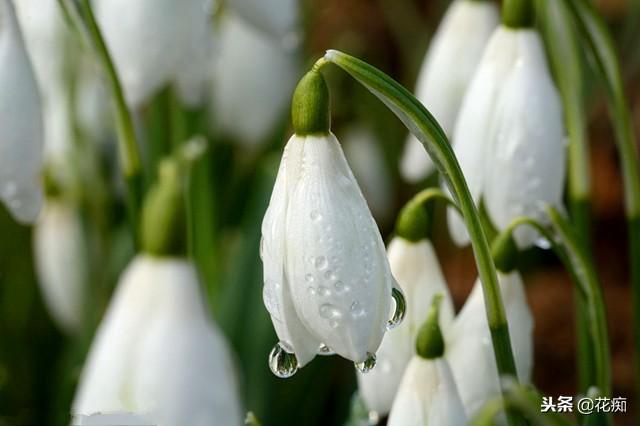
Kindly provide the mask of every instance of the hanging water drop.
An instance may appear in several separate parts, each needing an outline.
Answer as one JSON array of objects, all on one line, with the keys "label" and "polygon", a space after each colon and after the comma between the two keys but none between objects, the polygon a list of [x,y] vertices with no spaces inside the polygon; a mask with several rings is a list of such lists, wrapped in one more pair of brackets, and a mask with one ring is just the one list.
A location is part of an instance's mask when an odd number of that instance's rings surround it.
[{"label": "hanging water drop", "polygon": [[298,370],[298,362],[294,353],[291,353],[286,350],[282,342],[278,342],[271,351],[269,355],[269,366],[273,374],[280,378],[288,378],[294,375]]},{"label": "hanging water drop", "polygon": [[392,287],[392,298],[394,303],[394,307],[393,314],[387,324],[387,330],[390,330],[400,325],[404,318],[406,311],[406,301],[404,296],[402,292],[399,287]]},{"label": "hanging water drop", "polygon": [[547,238],[543,237],[539,237],[534,241],[535,246],[543,250],[547,250],[551,249],[552,245],[550,241]]},{"label": "hanging water drop", "polygon": [[370,371],[375,367],[376,363],[376,355],[371,353],[367,353],[367,357],[364,361],[356,363],[355,362],[355,367],[362,373],[364,374]]},{"label": "hanging water drop", "polygon": [[320,345],[318,349],[318,355],[325,356],[331,356],[335,354],[335,352],[325,344],[320,344]]}]

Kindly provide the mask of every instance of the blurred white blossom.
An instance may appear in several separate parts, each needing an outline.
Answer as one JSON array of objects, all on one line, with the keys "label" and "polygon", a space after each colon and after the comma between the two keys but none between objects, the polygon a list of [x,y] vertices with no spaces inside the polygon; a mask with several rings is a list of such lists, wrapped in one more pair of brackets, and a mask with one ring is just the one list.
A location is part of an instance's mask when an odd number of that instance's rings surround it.
[{"label": "blurred white blossom", "polygon": [[453,320],[454,312],[451,298],[431,242],[426,239],[414,243],[401,237],[395,237],[388,246],[388,255],[391,271],[404,291],[407,303],[405,319],[398,327],[387,332],[377,353],[377,365],[373,370],[365,374],[358,373],[358,381],[360,394],[369,410],[383,416],[389,413],[405,370],[415,352],[415,343],[418,332],[426,318],[430,307],[429,303],[437,293],[444,295],[440,309],[440,325],[445,335]]},{"label": "blurred white blossom", "polygon": [[444,358],[428,359],[415,355],[410,362],[405,372],[388,420],[388,426],[416,426],[433,425],[464,426],[469,424],[450,367]]},{"label": "blurred white blossom", "polygon": [[[463,97],[478,65],[487,42],[499,22],[499,14],[498,5],[491,1],[463,0],[455,0],[451,4],[435,33],[419,74],[415,89],[416,97],[425,105],[438,121],[447,135],[451,136]],[[400,169],[406,181],[416,182],[426,177],[433,169],[433,163],[420,142],[410,134],[407,140],[401,162]]]},{"label": "blurred white blossom", "polygon": [[242,412],[231,352],[222,334],[209,319],[205,310],[195,268],[189,261],[178,258],[158,258],[147,255],[138,255],[124,272],[112,301],[98,330],[81,377],[71,412],[76,419],[98,413],[129,413],[145,418],[150,423],[165,426],[184,424],[195,425],[239,425],[242,421]]},{"label": "blurred white blossom", "polygon": [[278,119],[283,117],[288,108],[292,93],[300,73],[300,62],[296,50],[285,48],[276,41],[265,36],[248,22],[235,14],[228,11],[219,19],[216,35],[217,41],[212,88],[213,107],[211,111],[211,120],[221,131],[234,137],[240,142],[254,145],[265,140],[275,129]]},{"label": "blurred white blossom", "polygon": [[291,47],[299,43],[299,26],[300,4],[299,0],[228,0],[229,7],[244,19],[255,27],[273,38],[277,42],[287,47]]},{"label": "blurred white blossom", "polygon": [[43,196],[39,181],[39,176],[42,164],[43,128],[40,97],[33,69],[28,56],[12,2],[8,0],[0,0],[0,65],[0,103],[0,197],[17,221],[24,222],[33,222],[40,211]]},{"label": "blurred white blossom", "polygon": [[86,248],[80,218],[71,204],[65,201],[54,198],[47,198],[43,210],[34,227],[33,242],[36,270],[40,286],[47,308],[54,319],[62,329],[69,333],[76,333],[81,330],[86,308],[88,276],[86,265]]},{"label": "blurred white blossom", "polygon": [[211,16],[214,3],[210,0],[136,0],[96,0],[96,15],[123,85],[126,97],[130,106],[137,107],[146,101],[157,91],[168,84],[176,84],[182,102],[190,106],[197,106],[204,101],[204,93],[209,74],[209,62],[211,58]]},{"label": "blurred white blossom", "polygon": [[[503,229],[515,218],[523,215],[544,220],[542,204],[547,203],[560,206],[565,181],[566,147],[561,101],[549,72],[541,39],[536,31],[531,29],[512,29],[501,26],[493,34],[462,105],[454,135],[455,151],[475,202],[483,200],[490,218],[499,229]],[[458,213],[449,209],[448,218],[452,238],[460,245],[468,243],[468,234]],[[515,231],[514,237],[520,249],[532,245],[537,237],[536,231],[529,228],[520,228]]]},{"label": "blurred white blossom", "polygon": [[264,301],[283,347],[296,354],[298,366],[303,366],[313,359],[323,345],[338,354],[357,363],[370,359],[379,347],[391,314],[392,288],[396,285],[390,270],[381,236],[335,136],[328,135],[293,136],[286,146],[268,209],[263,222],[261,251],[264,267]]},{"label": "blurred white blossom", "polygon": [[[467,414],[471,417],[488,401],[500,395],[500,385],[489,327],[487,322],[482,285],[478,279],[459,314],[455,319],[448,333],[445,333],[446,347],[446,358],[450,364]],[[530,383],[533,361],[533,318],[527,302],[524,287],[519,273],[513,272],[508,274],[499,273],[499,282],[509,326],[510,337],[519,381],[524,384]]]}]

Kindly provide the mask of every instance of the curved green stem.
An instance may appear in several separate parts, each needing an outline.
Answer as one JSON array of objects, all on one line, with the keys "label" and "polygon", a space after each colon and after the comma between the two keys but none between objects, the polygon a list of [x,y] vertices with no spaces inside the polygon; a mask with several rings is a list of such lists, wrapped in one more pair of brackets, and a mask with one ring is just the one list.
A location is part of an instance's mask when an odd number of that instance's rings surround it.
[{"label": "curved green stem", "polygon": [[614,127],[616,144],[620,159],[624,185],[625,207],[625,214],[627,219],[629,240],[629,254],[634,320],[634,331],[636,366],[636,388],[640,388],[640,158],[635,140],[629,108],[625,97],[623,80],[619,61],[610,35],[604,23],[591,2],[580,0],[565,0],[570,7],[591,53],[598,71],[606,89],[608,106]]},{"label": "curved green stem", "polygon": [[450,207],[455,208],[459,213],[460,210],[457,204],[447,195],[443,191],[438,188],[428,188],[421,191],[414,196],[411,201],[419,204],[424,205],[434,200],[441,200],[448,204]]},{"label": "curved green stem", "polygon": [[[356,58],[335,50],[329,50],[316,66],[320,67],[326,61],[336,64],[362,84],[390,108],[423,145],[446,182],[465,220],[474,252],[478,271],[483,287],[486,313],[491,335],[498,373],[502,376],[512,376],[517,379],[517,373],[509,335],[508,324],[490,248],[482,227],[480,217],[454,152],[443,130],[425,107],[408,91],[404,87],[376,68]],[[518,417],[508,412],[511,423],[517,423]]]},{"label": "curved green stem", "polygon": [[118,132],[118,141],[121,165],[123,174],[128,186],[127,203],[130,219],[133,225],[133,229],[137,231],[142,191],[142,173],[141,162],[137,140],[132,118],[126,103],[124,93],[112,59],[97,23],[89,0],[82,0],[82,8],[88,31],[98,55],[103,65],[109,81],[114,99]]},{"label": "curved green stem", "polygon": [[587,310],[591,345],[590,349],[594,354],[595,367],[594,384],[607,396],[611,396],[611,374],[608,333],[605,308],[600,286],[596,272],[578,237],[569,223],[555,208],[549,207],[547,211],[552,227],[552,231],[530,217],[519,217],[513,220],[503,232],[512,233],[518,226],[525,225],[532,226],[551,242],[552,248],[572,277],[579,295],[584,299]]}]

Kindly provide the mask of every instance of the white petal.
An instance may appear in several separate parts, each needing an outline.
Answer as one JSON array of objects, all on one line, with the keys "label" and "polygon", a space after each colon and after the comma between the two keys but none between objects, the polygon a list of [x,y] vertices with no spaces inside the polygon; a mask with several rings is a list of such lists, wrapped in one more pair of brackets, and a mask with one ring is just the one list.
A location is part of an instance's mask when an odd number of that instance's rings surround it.
[{"label": "white petal", "polygon": [[296,44],[300,41],[297,33],[298,29],[299,9],[298,0],[230,0],[229,3],[230,8],[258,29],[265,32],[275,38],[275,40],[285,45],[291,46]]},{"label": "white petal", "polygon": [[153,307],[156,302],[157,294],[155,290],[156,280],[162,276],[157,273],[156,265],[158,261],[145,256],[137,256],[124,272],[119,282],[114,296],[96,334],[87,358],[72,407],[72,413],[86,415],[103,412],[137,411],[131,393],[132,379],[131,362],[136,352],[136,347],[145,335],[146,323],[153,313]]},{"label": "white petal", "polygon": [[194,265],[185,260],[163,260],[157,267],[153,291],[157,293],[153,314],[147,318],[143,337],[139,342],[130,369],[135,378],[131,393],[138,411],[148,413],[154,424],[165,425],[185,424],[203,426],[212,424],[234,426],[242,423],[242,412],[234,366],[230,350],[221,332],[211,323],[205,310]]},{"label": "white petal", "polygon": [[[493,153],[487,164],[485,196],[485,204],[492,220],[498,228],[503,229],[515,218],[522,215],[542,219],[543,211],[540,206],[548,203],[560,206],[564,183],[566,156],[565,136],[560,98],[549,73],[541,40],[536,31],[532,30],[513,31],[518,43],[517,61],[508,79],[504,82],[494,116]],[[528,227],[516,230],[515,238],[520,248],[531,246],[537,237],[536,232]]]},{"label": "white petal", "polygon": [[[453,139],[455,152],[474,200],[479,203],[484,186],[486,162],[489,161],[495,129],[493,127],[497,98],[505,79],[516,60],[517,41],[512,31],[499,26],[488,43],[482,58],[467,92],[463,100],[455,128]],[[468,235],[461,217],[453,209],[449,209],[447,215],[450,233],[454,241],[459,245],[466,245],[469,241]]]},{"label": "white petal", "polygon": [[260,32],[232,13],[227,13],[222,19],[218,33],[219,43],[212,89],[213,103],[211,122],[217,124],[221,130],[246,144],[257,144],[266,140],[272,133],[279,119],[283,117],[290,104],[291,96],[299,75],[300,64],[294,52],[287,51],[272,40],[264,37]]},{"label": "white petal", "polygon": [[[126,97],[130,105],[137,106],[146,100],[165,85],[175,82],[179,75],[187,71],[189,67],[198,67],[202,62],[198,54],[207,50],[201,46],[211,40],[202,34],[208,34],[210,3],[206,0],[140,0],[133,2],[126,0],[100,0],[97,4],[97,18],[103,32],[125,90]],[[197,79],[201,77],[201,73],[194,71],[189,75]],[[183,81],[182,86],[193,87]]]},{"label": "white petal", "polygon": [[372,131],[364,127],[357,127],[349,130],[342,139],[346,157],[358,182],[360,183],[362,190],[374,216],[380,222],[386,222],[392,219],[394,201],[392,181],[379,140]]},{"label": "white petal", "polygon": [[263,297],[265,305],[270,314],[276,332],[281,342],[295,353],[300,366],[303,366],[314,358],[322,342],[307,330],[302,324],[294,308],[290,290],[284,271],[285,265],[285,224],[288,201],[287,187],[290,180],[287,169],[289,155],[299,159],[302,142],[295,136],[290,140],[285,149],[267,211],[262,224],[261,256],[263,261],[264,277]]},{"label": "white petal", "polygon": [[[451,136],[464,94],[480,60],[486,44],[499,21],[499,13],[497,5],[492,2],[481,2],[470,0],[456,0],[450,6],[436,32],[422,66],[416,85],[415,95],[435,117],[447,135]],[[407,140],[400,168],[406,181],[416,182],[427,176],[433,169],[433,164],[422,146],[411,134]]]},{"label": "white petal", "polygon": [[119,284],[116,294],[99,329],[83,372],[72,410],[75,417],[97,413],[133,413],[160,425],[182,424],[204,425],[209,424],[234,425],[240,423],[242,414],[238,397],[238,389],[230,352],[222,336],[209,321],[203,305],[195,269],[189,261],[176,259],[160,259],[139,255],[128,268]]},{"label": "white petal", "polygon": [[[467,413],[472,416],[490,399],[501,394],[489,328],[487,323],[481,284],[477,281],[463,308],[454,322],[451,331],[446,337],[446,357],[450,364]],[[500,286],[509,324],[509,331],[519,379],[523,383],[530,383],[533,360],[533,319],[527,303],[523,284],[518,272],[505,275],[499,274]]]},{"label": "white petal", "polygon": [[34,254],[37,273],[41,290],[45,301],[51,315],[66,332],[73,333],[81,330],[86,301],[88,279],[85,258],[85,247],[82,226],[75,210],[69,204],[62,201],[49,200],[46,204],[34,228]]},{"label": "white petal", "polygon": [[42,163],[43,129],[40,98],[33,70],[29,60],[11,1],[0,0],[0,64],[4,64],[0,69],[0,197],[17,221],[32,222],[36,217],[42,205],[42,193],[39,183],[39,175]]},{"label": "white petal", "polygon": [[426,318],[433,297],[440,292],[444,297],[440,311],[440,325],[445,334],[453,320],[453,306],[450,294],[431,243],[427,239],[415,244],[397,236],[389,243],[388,256],[392,273],[404,291],[407,307],[404,321],[397,327],[386,333],[377,354],[376,368],[365,374],[358,373],[358,379],[360,394],[369,409],[385,416],[390,410],[397,390],[406,367],[415,352],[415,343],[418,331]]},{"label": "white petal", "polygon": [[388,421],[388,426],[416,426],[433,425],[462,426],[468,424],[468,420],[449,366],[444,359],[428,360],[415,355],[409,364],[404,375]]},{"label": "white petal", "polygon": [[297,157],[287,157],[287,173],[290,197],[286,220],[285,269],[296,310],[306,327],[317,336],[336,353],[355,362],[365,361],[368,353],[375,353],[381,342],[390,313],[391,291],[393,283],[382,239],[365,201],[344,157],[341,147],[333,135],[291,139],[303,149]]}]

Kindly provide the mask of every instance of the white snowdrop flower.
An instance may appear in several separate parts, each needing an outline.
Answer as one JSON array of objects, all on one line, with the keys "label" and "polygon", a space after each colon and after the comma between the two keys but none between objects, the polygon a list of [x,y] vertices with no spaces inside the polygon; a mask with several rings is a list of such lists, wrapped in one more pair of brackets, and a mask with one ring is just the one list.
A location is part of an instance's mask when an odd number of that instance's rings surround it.
[{"label": "white snowdrop flower", "polygon": [[[499,22],[499,14],[498,5],[493,1],[456,0],[452,2],[434,36],[418,77],[415,90],[416,96],[429,110],[437,120],[447,135],[451,136],[462,100],[479,62],[487,42]],[[410,182],[418,182],[433,171],[433,164],[420,142],[410,134],[406,143],[400,166],[403,177]]]},{"label": "white snowdrop flower", "polygon": [[[454,312],[450,295],[431,242],[425,238],[415,242],[399,236],[391,241],[388,248],[388,257],[392,273],[402,288],[407,302],[406,313],[403,323],[394,329],[387,332],[377,353],[377,367],[367,374],[358,373],[358,381],[360,394],[369,410],[383,416],[389,413],[405,370],[415,352],[415,343],[420,327],[427,318],[429,303],[436,294],[444,294],[441,317],[442,329],[446,333],[453,320]],[[422,363],[416,362],[416,368],[421,368]]]},{"label": "white snowdrop flower", "polygon": [[261,251],[264,267],[264,300],[280,341],[270,356],[270,365],[275,374],[286,378],[313,359],[319,350],[332,351],[355,362],[363,371],[372,368],[375,361],[374,355],[380,344],[389,321],[398,322],[403,317],[395,311],[391,314],[392,293],[399,299],[395,306],[403,306],[404,302],[392,276],[381,236],[335,136],[329,132],[329,108],[328,91],[323,78],[317,71],[311,71],[301,81],[293,97],[293,123],[296,134],[287,142],[269,205],[263,221]]},{"label": "white snowdrop flower", "polygon": [[39,175],[42,163],[43,129],[40,96],[31,63],[27,54],[12,2],[8,0],[0,0],[0,64],[4,64],[0,68],[0,198],[17,221],[24,222],[33,222],[40,211],[42,201],[42,190],[39,183]]},{"label": "white snowdrop flower", "polygon": [[[490,331],[487,323],[482,286],[478,279],[461,311],[456,318],[446,338],[447,346],[446,357],[451,366],[467,414],[471,417],[489,400],[500,395],[500,386],[491,339]],[[516,271],[508,274],[499,273],[499,281],[509,326],[510,337],[519,381],[525,384],[530,382],[533,362],[533,318],[526,300],[526,296],[521,277]]]},{"label": "white snowdrop flower", "polygon": [[120,76],[128,103],[133,107],[137,107],[165,85],[176,84],[183,102],[194,107],[203,100],[204,89],[208,73],[208,62],[211,51],[210,20],[213,6],[211,0],[140,0],[136,1],[124,0],[99,0],[96,5],[96,15]]},{"label": "white snowdrop flower", "polygon": [[217,50],[211,89],[212,89],[213,107],[211,111],[211,122],[216,124],[223,132],[235,138],[241,143],[255,145],[265,140],[275,129],[278,119],[283,117],[299,74],[300,64],[295,51],[287,50],[273,40],[266,37],[240,17],[232,13],[226,13],[219,21]]},{"label": "white snowdrop flower", "polygon": [[355,176],[360,183],[364,195],[374,216],[379,222],[386,223],[392,218],[394,201],[392,181],[379,140],[371,130],[365,127],[355,127],[348,130],[342,138],[345,154]]},{"label": "white snowdrop flower", "polygon": [[258,29],[273,37],[274,39],[285,47],[292,47],[298,44],[300,40],[299,33],[299,0],[230,0],[228,4],[230,8],[248,22]]},{"label": "white snowdrop flower", "polygon": [[415,342],[416,352],[405,371],[387,423],[390,426],[412,426],[435,425],[462,426],[468,424],[467,418],[458,389],[447,360],[443,358],[445,347],[441,329],[438,323],[438,312],[443,295],[434,297],[426,319],[421,327]]},{"label": "white snowdrop flower", "polygon": [[148,423],[161,426],[183,425],[241,425],[243,416],[232,354],[223,335],[210,319],[206,311],[195,265],[187,258],[185,193],[186,185],[183,181],[185,161],[180,151],[175,158],[163,160],[156,183],[147,193],[141,216],[141,245],[143,253],[136,256],[122,275],[114,296],[98,329],[83,370],[72,408],[73,417],[101,414],[127,413],[147,419]]},{"label": "white snowdrop flower", "polygon": [[[517,216],[524,215],[543,220],[541,204],[561,205],[566,163],[565,135],[560,99],[549,72],[542,43],[536,31],[532,29],[501,26],[494,33],[489,43],[461,108],[454,135],[456,153],[474,199],[478,202],[482,199],[492,221],[501,230]],[[461,218],[452,209],[447,213],[452,238],[460,245],[468,243],[469,239]],[[537,233],[529,228],[516,230],[515,241],[521,249],[530,246],[537,239]]]},{"label": "white snowdrop flower", "polygon": [[71,204],[63,200],[52,198],[48,198],[34,228],[33,241],[36,270],[41,290],[47,307],[53,318],[62,329],[69,333],[76,333],[81,330],[87,295],[87,284],[88,272],[86,266],[86,250],[80,218]]},{"label": "white snowdrop flower", "polygon": [[77,418],[98,413],[117,413],[128,412],[142,417],[152,424],[168,426],[181,424],[198,425],[237,425],[242,423],[242,412],[238,398],[238,389],[230,350],[222,334],[209,319],[204,307],[195,267],[187,259],[138,255],[124,272],[112,301],[98,330],[87,359],[73,404],[72,414]]}]

